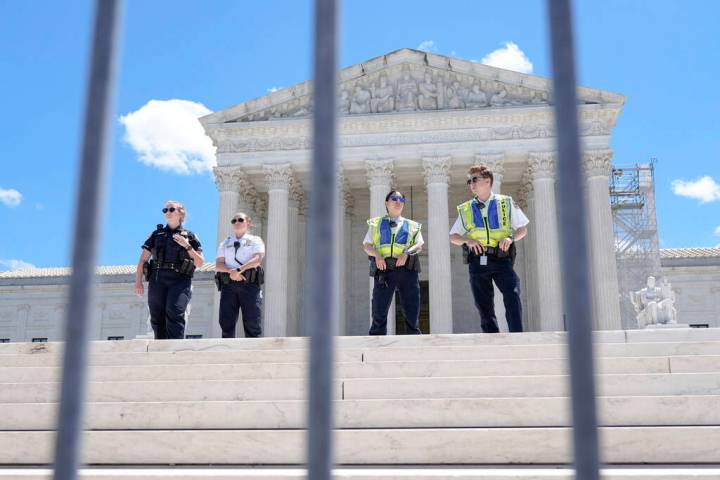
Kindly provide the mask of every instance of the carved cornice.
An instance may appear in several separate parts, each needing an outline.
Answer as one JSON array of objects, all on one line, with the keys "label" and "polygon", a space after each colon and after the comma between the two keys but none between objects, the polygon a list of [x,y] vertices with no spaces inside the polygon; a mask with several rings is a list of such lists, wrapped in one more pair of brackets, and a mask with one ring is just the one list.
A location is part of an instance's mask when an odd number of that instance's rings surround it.
[{"label": "carved cornice", "polygon": [[601,149],[599,150],[588,150],[583,152],[583,165],[586,178],[601,177],[607,178],[610,173],[612,165],[611,162],[613,155],[613,151],[610,149]]},{"label": "carved cornice", "polygon": [[451,163],[451,157],[447,155],[443,156],[424,157],[423,160],[424,178],[427,185],[438,183],[445,184],[449,183],[449,170]]},{"label": "carved cornice", "polygon": [[[542,111],[506,112],[501,109],[485,114],[475,112],[453,111],[445,112],[441,115],[420,113],[370,116],[359,118],[345,118],[340,124],[339,147],[387,145],[416,145],[443,142],[457,142],[546,138],[555,136],[552,113],[549,108]],[[225,124],[209,127],[208,131],[219,154],[264,151],[308,150],[313,147],[309,122],[288,120],[282,122]],[[581,120],[580,135],[609,135],[619,110],[591,109],[580,113]]]},{"label": "carved cornice", "polygon": [[384,186],[388,187],[392,184],[393,168],[393,159],[370,159],[365,161],[365,166],[367,175],[368,187],[379,186]]},{"label": "carved cornice", "polygon": [[551,179],[555,179],[556,169],[556,152],[530,152],[528,159],[528,172],[532,180]]},{"label": "carved cornice", "polygon": [[269,191],[276,190],[280,190],[289,191],[293,175],[293,171],[290,164],[264,164],[263,168],[265,176],[265,180]]}]

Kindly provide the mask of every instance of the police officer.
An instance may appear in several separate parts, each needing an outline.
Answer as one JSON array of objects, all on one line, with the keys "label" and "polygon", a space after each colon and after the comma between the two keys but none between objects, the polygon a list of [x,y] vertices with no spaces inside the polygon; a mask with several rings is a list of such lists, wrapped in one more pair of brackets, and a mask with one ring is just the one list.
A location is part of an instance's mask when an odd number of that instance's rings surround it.
[{"label": "police officer", "polygon": [[421,232],[421,224],[401,216],[406,197],[401,192],[391,191],[386,196],[385,203],[387,215],[368,219],[369,228],[363,242],[363,249],[371,258],[371,274],[374,278],[372,301],[372,323],[369,335],[387,335],[387,317],[390,305],[397,289],[400,294],[401,303],[406,321],[406,334],[420,334],[419,324],[420,292],[418,275],[419,271],[419,260],[417,255],[421,250],[424,243]]},{"label": "police officer", "polygon": [[247,233],[252,226],[251,218],[246,213],[238,213],[233,216],[231,222],[234,233],[219,244],[216,259],[216,281],[221,292],[219,319],[223,338],[235,338],[239,311],[242,311],[242,315],[245,337],[260,337],[262,332],[261,325],[261,306],[262,302],[261,285],[263,281],[263,273],[261,265],[265,252],[264,241],[258,236]]},{"label": "police officer", "polygon": [[183,339],[185,334],[185,315],[187,306],[191,298],[191,282],[195,268],[202,266],[204,261],[200,242],[196,235],[182,226],[187,212],[183,205],[176,201],[167,201],[162,211],[165,217],[166,225],[159,224],[142,246],[142,252],[136,269],[135,292],[139,297],[144,293],[143,282],[143,272],[149,282],[148,299],[151,321],[155,339]]},{"label": "police officer", "polygon": [[522,314],[519,279],[513,269],[513,264],[515,251],[514,243],[523,238],[527,233],[528,219],[520,208],[516,206],[510,196],[492,193],[493,173],[484,166],[474,166],[469,169],[467,183],[474,198],[458,206],[458,217],[450,231],[450,242],[464,248],[464,257],[469,265],[470,284],[475,302],[480,314],[482,331],[486,333],[495,333],[499,331],[494,308],[494,282],[502,294],[508,326],[510,332],[522,332]]}]

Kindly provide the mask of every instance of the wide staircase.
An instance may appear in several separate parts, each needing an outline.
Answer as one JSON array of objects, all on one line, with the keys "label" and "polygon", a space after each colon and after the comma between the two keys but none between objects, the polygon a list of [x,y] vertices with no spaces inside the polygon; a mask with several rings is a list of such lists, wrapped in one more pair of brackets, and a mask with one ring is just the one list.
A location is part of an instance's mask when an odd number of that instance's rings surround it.
[{"label": "wide staircase", "polygon": [[[335,392],[337,478],[350,479],[565,479],[573,478],[565,333],[541,333],[338,338]],[[301,479],[306,475],[303,469],[307,391],[307,338],[271,338],[261,339],[93,342],[90,375],[82,479],[164,478],[201,479]],[[662,330],[595,332],[595,345],[603,480],[720,478],[720,329],[668,329]],[[50,479],[62,349],[62,343],[0,344],[0,478]]]}]

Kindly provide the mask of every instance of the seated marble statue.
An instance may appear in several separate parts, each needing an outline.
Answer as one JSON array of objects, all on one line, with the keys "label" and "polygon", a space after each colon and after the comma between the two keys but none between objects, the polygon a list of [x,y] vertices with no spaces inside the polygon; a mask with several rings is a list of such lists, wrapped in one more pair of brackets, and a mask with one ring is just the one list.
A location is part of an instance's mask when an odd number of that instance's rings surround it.
[{"label": "seated marble statue", "polygon": [[421,110],[433,110],[438,108],[439,104],[438,100],[439,98],[439,89],[433,82],[432,75],[427,71],[424,76],[424,82],[419,84],[418,87],[420,92],[418,96],[418,105]]},{"label": "seated marble statue", "polygon": [[657,287],[655,277],[649,276],[647,280],[647,286],[639,291],[630,293],[630,299],[634,307],[637,314],[636,319],[640,328],[644,328],[650,325],[665,324],[677,324],[677,312],[674,306],[675,297],[670,285],[665,278],[661,287]]},{"label": "seated marble statue", "polygon": [[394,96],[394,90],[392,86],[388,84],[387,77],[383,74],[379,80],[379,87],[372,83],[371,88],[371,108],[372,112],[380,113],[384,113],[393,111],[395,107]]},{"label": "seated marble statue", "polygon": [[352,114],[363,114],[370,113],[370,107],[371,93],[367,90],[363,88],[359,83],[355,87],[355,91],[351,100],[349,112]]}]

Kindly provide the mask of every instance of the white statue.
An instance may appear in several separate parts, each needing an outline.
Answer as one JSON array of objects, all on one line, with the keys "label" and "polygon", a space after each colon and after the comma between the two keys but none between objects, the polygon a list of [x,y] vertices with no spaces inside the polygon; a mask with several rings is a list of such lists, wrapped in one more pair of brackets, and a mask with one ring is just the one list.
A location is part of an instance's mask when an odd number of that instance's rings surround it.
[{"label": "white statue", "polygon": [[637,320],[639,328],[644,328],[650,325],[656,325],[660,324],[664,325],[677,323],[677,312],[674,306],[675,297],[670,285],[666,278],[660,287],[657,286],[655,277],[649,276],[647,280],[647,286],[639,291],[630,293],[630,299],[634,307],[637,314]]}]

